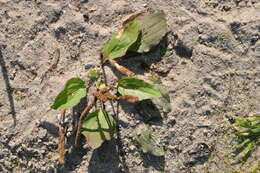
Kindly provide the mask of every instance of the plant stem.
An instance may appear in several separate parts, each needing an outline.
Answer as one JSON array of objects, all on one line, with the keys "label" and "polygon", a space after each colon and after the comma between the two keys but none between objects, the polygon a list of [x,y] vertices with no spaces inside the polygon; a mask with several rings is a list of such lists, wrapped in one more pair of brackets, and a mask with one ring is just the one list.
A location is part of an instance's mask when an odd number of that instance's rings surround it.
[{"label": "plant stem", "polygon": [[82,127],[82,123],[86,116],[95,104],[96,102],[96,98],[90,101],[90,102],[85,108],[81,114],[79,119],[77,131],[75,141],[75,142],[76,147],[79,143],[79,140],[81,132]]},{"label": "plant stem", "polygon": [[133,76],[136,74],[125,67],[120,65],[114,60],[110,59],[109,62],[110,64],[122,73],[128,76]]},{"label": "plant stem", "polygon": [[65,114],[65,110],[62,110],[61,112],[61,116],[58,122],[59,132],[59,137],[58,150],[60,155],[59,162],[62,165],[66,164],[65,163],[65,157],[66,153],[65,146],[65,134],[63,125]]}]

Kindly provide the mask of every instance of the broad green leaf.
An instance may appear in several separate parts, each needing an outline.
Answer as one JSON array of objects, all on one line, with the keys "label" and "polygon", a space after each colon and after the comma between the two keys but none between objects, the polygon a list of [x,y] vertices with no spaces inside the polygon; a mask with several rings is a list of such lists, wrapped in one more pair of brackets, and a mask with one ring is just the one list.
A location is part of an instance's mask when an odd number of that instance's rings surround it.
[{"label": "broad green leaf", "polygon": [[162,97],[162,95],[160,91],[152,85],[148,83],[143,80],[137,78],[129,77],[125,77],[118,82],[118,92],[122,95],[127,95],[134,96],[138,97],[140,101],[143,100],[157,98]]},{"label": "broad green leaf", "polygon": [[124,29],[120,32],[118,34],[114,34],[112,37],[106,44],[103,51],[103,56],[104,60],[113,59],[121,57],[125,55],[130,46],[136,42],[138,38],[139,34],[141,30],[141,23],[138,21],[132,21],[127,25],[126,25]]},{"label": "broad green leaf", "polygon": [[150,51],[151,48],[159,43],[163,37],[167,32],[167,26],[166,17],[165,13],[161,12],[157,12],[153,13],[147,13],[143,15],[138,16],[135,20],[140,21],[142,25],[141,42],[136,44],[139,45],[138,49],[136,49],[137,52],[142,53]]},{"label": "broad green leaf", "polygon": [[59,110],[66,109],[70,108],[78,104],[82,98],[86,96],[87,92],[86,86],[84,81],[79,78],[73,78],[69,80],[66,83],[64,90],[61,92],[59,94],[56,98],[53,105],[52,104],[51,108],[56,110],[59,109]]},{"label": "broad green leaf", "polygon": [[115,123],[116,125],[114,118],[106,112],[101,110],[90,113],[84,120],[83,123],[83,129],[82,133],[87,139],[88,144],[94,149],[100,147],[104,141],[113,139],[112,138],[115,130]]},{"label": "broad green leaf", "polygon": [[141,148],[144,153],[149,153],[155,156],[164,156],[165,152],[164,152],[163,148],[156,145],[156,142],[152,136],[151,132],[148,130],[145,131],[139,135],[135,137],[136,141],[141,145]]}]

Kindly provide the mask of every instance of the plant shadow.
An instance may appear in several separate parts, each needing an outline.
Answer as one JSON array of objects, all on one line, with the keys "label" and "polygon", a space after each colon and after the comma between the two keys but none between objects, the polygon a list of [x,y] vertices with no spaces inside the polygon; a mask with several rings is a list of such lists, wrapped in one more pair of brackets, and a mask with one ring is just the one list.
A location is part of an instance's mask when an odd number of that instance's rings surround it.
[{"label": "plant shadow", "polygon": [[40,127],[47,130],[48,133],[52,135],[52,136],[57,138],[59,135],[59,130],[57,126],[49,122],[45,121],[44,121],[40,123],[39,127]]},{"label": "plant shadow", "polygon": [[129,115],[134,115],[134,119],[135,118],[142,121],[147,124],[154,125],[162,126],[163,122],[161,121],[163,120],[161,112],[156,106],[156,105],[152,103],[153,102],[149,100],[145,100],[135,104],[131,104],[126,101],[119,101],[120,106],[121,106],[125,113],[126,113]]},{"label": "plant shadow", "polygon": [[81,164],[83,160],[83,156],[87,154],[90,150],[89,148],[84,148],[83,146],[85,145],[85,141],[81,140],[80,144],[77,146],[72,146],[70,151],[66,156],[66,164],[64,165],[57,165],[56,170],[56,172],[61,173],[67,173],[75,171],[76,167]]},{"label": "plant shadow", "polygon": [[165,167],[165,157],[163,156],[160,157],[154,156],[150,154],[141,153],[141,155],[143,162],[143,166],[146,168],[152,167],[157,170],[160,171],[164,171]]},{"label": "plant shadow", "polygon": [[13,121],[13,126],[15,127],[17,122],[16,115],[15,107],[14,105],[13,90],[10,83],[8,75],[8,71],[6,65],[2,52],[2,49],[1,51],[2,46],[0,44],[0,64],[3,77],[6,87],[6,90],[9,102],[10,108],[10,114],[12,115]]},{"label": "plant shadow", "polygon": [[88,166],[88,172],[91,173],[123,173],[123,172],[119,165],[120,161],[119,154],[117,150],[117,142],[114,138],[114,140],[104,142],[100,148],[94,150]]}]

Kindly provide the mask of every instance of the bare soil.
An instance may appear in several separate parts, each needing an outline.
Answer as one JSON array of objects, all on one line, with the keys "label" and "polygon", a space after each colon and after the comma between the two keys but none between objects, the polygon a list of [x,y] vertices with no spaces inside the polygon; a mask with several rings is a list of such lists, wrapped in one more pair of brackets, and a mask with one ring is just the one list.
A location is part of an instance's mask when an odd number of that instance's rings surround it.
[{"label": "bare soil", "polygon": [[[259,149],[254,152],[245,163],[236,163],[236,159],[232,154],[236,142],[231,125],[230,116],[234,115],[243,117],[260,111],[260,0],[122,0],[81,0],[77,1],[67,0],[62,1],[56,0],[0,0],[0,160],[0,172],[5,173],[51,173],[55,172],[92,173],[117,173],[121,172],[140,173],[156,173],[160,172],[175,173],[211,173],[250,172],[260,166],[260,153]],[[169,32],[166,39],[150,53],[142,55],[129,55],[118,62],[128,67],[139,75],[158,74],[170,93],[172,110],[170,113],[161,113],[162,121],[150,123],[149,128],[156,134],[158,142],[166,149],[165,157],[158,158],[142,153],[139,146],[135,142],[133,137],[147,127],[135,107],[126,103],[107,105],[108,111],[114,115],[113,108],[118,106],[120,137],[104,144],[101,148],[93,150],[82,140],[82,145],[70,151],[67,156],[67,164],[63,167],[59,167],[57,163],[59,156],[57,151],[58,133],[56,124],[58,112],[49,109],[55,98],[62,89],[66,81],[72,77],[80,77],[86,79],[86,75],[90,69],[99,68],[99,52],[112,33],[120,28],[122,22],[129,14],[149,10],[162,10],[166,13],[169,27]],[[57,68],[52,72],[48,73],[41,84],[40,75],[49,68],[54,52],[58,47],[61,51],[61,58]],[[120,74],[107,64],[105,70],[109,81],[117,78]],[[172,55],[167,57],[163,55],[163,50],[166,46],[173,48]],[[78,116],[81,106],[72,110],[67,117]],[[146,67],[151,68],[148,72]]]}]

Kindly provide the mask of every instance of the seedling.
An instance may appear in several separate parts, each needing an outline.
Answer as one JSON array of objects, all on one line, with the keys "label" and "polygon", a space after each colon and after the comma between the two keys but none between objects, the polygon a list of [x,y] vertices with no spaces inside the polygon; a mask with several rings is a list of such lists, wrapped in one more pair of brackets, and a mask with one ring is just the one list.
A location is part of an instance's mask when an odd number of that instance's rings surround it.
[{"label": "seedling", "polygon": [[[73,78],[67,81],[64,90],[60,92],[51,108],[57,110],[61,110],[61,116],[59,122],[60,136],[59,140],[60,164],[65,164],[65,160],[66,150],[64,146],[65,142],[65,130],[66,128],[64,124],[65,114],[65,110],[73,107],[80,103],[81,99],[87,98],[87,103],[79,118],[75,140],[75,146],[79,143],[80,135],[83,134],[86,138],[88,145],[94,149],[100,147],[104,141],[111,140],[114,136],[116,124],[115,118],[107,113],[103,106],[105,102],[110,101],[126,100],[130,104],[137,104],[151,102],[166,111],[170,111],[170,99],[166,90],[161,86],[147,79],[134,77],[135,73],[123,66],[119,65],[115,59],[123,58],[126,53],[130,51],[140,53],[145,53],[150,51],[152,47],[157,45],[165,35],[167,31],[167,27],[165,15],[163,12],[147,12],[143,13],[139,13],[131,16],[124,22],[121,30],[113,35],[109,41],[105,45],[103,50],[100,54],[102,61],[102,65],[108,62],[119,71],[126,76],[113,83],[109,84],[106,83],[100,79],[101,72],[93,70],[86,76],[91,79],[89,83],[86,84],[84,80],[79,78]],[[150,134],[147,133],[137,139],[142,146],[142,150],[157,155],[162,156],[164,152],[159,148],[155,146]],[[93,106],[96,105],[96,102],[102,103],[93,110]],[[117,91],[118,95],[112,94],[115,90]]]},{"label": "seedling", "polygon": [[252,153],[260,143],[260,117],[250,117],[248,118],[243,119],[239,118],[235,118],[236,120],[236,124],[240,129],[235,133],[239,140],[239,142],[237,146],[236,147],[239,152],[238,157],[241,160],[245,160],[249,157],[250,153]]}]

